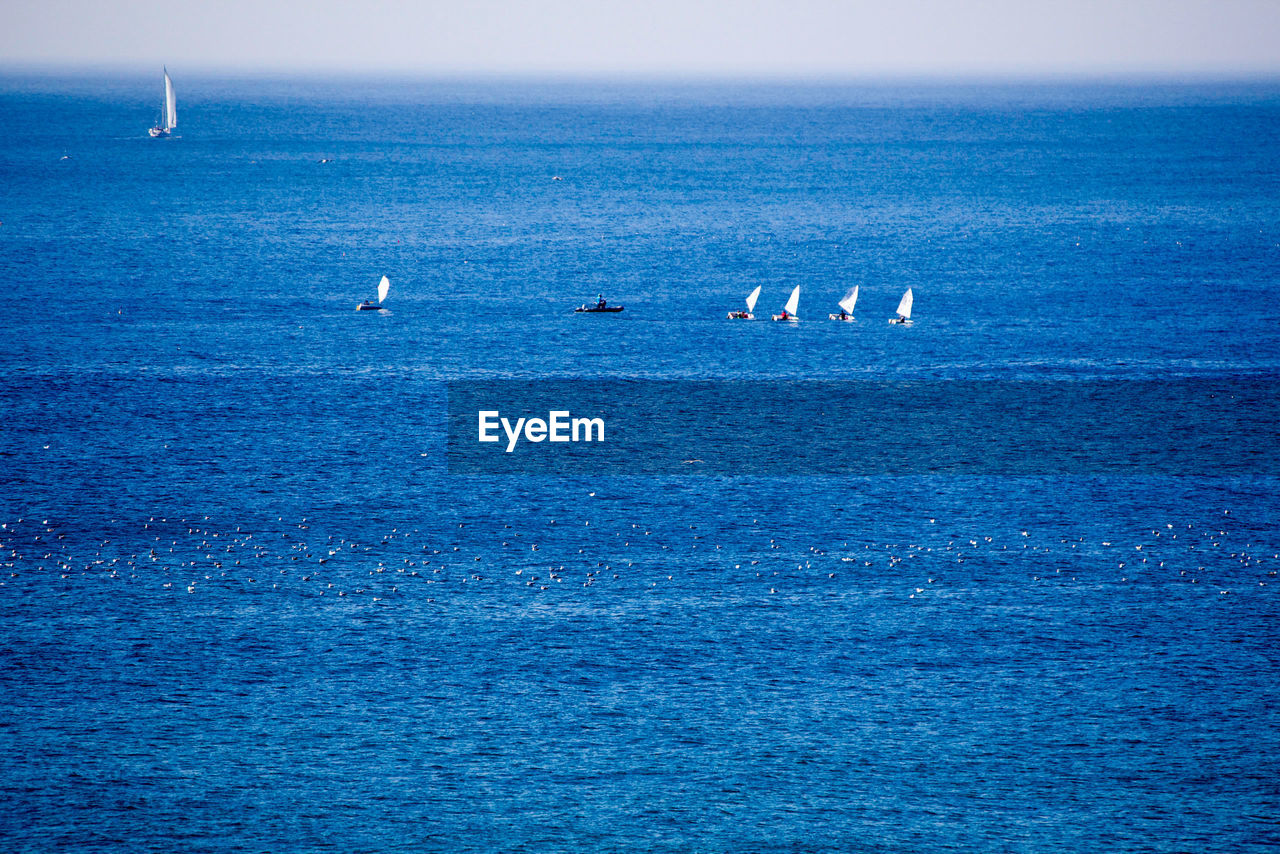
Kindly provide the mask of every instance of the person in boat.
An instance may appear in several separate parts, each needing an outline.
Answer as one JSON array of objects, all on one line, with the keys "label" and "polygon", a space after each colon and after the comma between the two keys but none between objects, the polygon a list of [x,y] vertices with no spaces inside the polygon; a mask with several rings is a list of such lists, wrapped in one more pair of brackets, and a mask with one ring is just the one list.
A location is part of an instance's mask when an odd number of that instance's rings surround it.
[{"label": "person in boat", "polygon": [[596,308],[602,309],[606,307],[606,301],[603,297],[602,294],[598,294]]},{"label": "person in boat", "polygon": [[847,320],[849,316],[845,310],[842,308],[838,316],[838,320]]},{"label": "person in boat", "polygon": [[362,307],[367,307],[371,306],[371,301],[367,299],[363,301]]},{"label": "person in boat", "polygon": [[784,308],[781,313],[780,318],[783,320],[787,320],[790,316],[787,310]]}]

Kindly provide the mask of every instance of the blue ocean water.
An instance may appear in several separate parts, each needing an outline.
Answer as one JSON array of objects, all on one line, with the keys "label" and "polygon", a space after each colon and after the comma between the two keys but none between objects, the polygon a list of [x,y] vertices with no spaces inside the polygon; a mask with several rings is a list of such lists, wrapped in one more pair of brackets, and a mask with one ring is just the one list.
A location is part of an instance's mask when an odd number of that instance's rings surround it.
[{"label": "blue ocean water", "polygon": [[[787,467],[789,437],[762,430],[757,441],[779,457],[778,475],[451,472],[446,464],[447,383],[713,381],[773,401],[797,381],[1095,384],[1274,387],[1280,368],[1280,84],[1264,82],[758,84],[186,78],[175,68],[180,124],[174,139],[148,140],[161,95],[156,78],[0,77],[0,277],[10,293],[0,336],[0,842],[10,851],[1260,851],[1280,848],[1279,502],[1275,470],[1003,473],[997,469],[852,476]],[[725,321],[757,284],[763,317],[801,286],[800,325]],[[852,284],[861,286],[854,325],[820,321]],[[386,312],[354,312],[384,274],[393,282]],[[572,314],[599,292],[627,309],[616,317]],[[913,327],[886,324],[908,286],[916,296]],[[1132,448],[1162,453],[1168,430],[1134,430]],[[1170,410],[1117,412],[1122,423],[1163,423]],[[941,447],[959,438],[914,425],[912,435]],[[891,418],[865,429],[901,433]],[[1202,412],[1189,394],[1179,418]]]}]

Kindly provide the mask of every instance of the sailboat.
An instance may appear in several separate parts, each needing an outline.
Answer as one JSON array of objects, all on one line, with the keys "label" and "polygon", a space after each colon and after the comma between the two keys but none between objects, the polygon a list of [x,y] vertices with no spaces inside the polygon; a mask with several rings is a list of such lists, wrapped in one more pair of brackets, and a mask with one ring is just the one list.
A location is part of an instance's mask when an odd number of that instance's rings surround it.
[{"label": "sailboat", "polygon": [[161,123],[154,127],[150,128],[149,133],[152,138],[158,138],[167,137],[176,126],[177,122],[176,113],[176,96],[172,82],[165,67],[164,72],[164,101],[162,107],[162,114]]},{"label": "sailboat", "polygon": [[797,322],[796,312],[798,308],[798,303],[800,288],[801,287],[797,285],[792,292],[780,315],[772,315],[772,320],[777,321]]},{"label": "sailboat", "polygon": [[382,309],[382,304],[388,294],[390,285],[388,277],[384,275],[381,279],[378,286],[378,303],[374,304],[367,300],[357,306],[358,311],[370,310],[374,311]]},{"label": "sailboat", "polygon": [[841,310],[839,314],[829,314],[829,319],[850,322],[854,319],[852,315],[858,296],[858,286],[855,285],[838,303]]},{"label": "sailboat", "polygon": [[754,320],[754,315],[752,314],[755,305],[761,292],[762,286],[757,286],[746,298],[746,311],[736,311],[730,312],[727,316],[728,319],[743,319]]},{"label": "sailboat", "polygon": [[911,289],[909,288],[901,299],[897,309],[897,317],[890,320],[890,324],[912,325],[911,316],[913,301],[913,294]]}]

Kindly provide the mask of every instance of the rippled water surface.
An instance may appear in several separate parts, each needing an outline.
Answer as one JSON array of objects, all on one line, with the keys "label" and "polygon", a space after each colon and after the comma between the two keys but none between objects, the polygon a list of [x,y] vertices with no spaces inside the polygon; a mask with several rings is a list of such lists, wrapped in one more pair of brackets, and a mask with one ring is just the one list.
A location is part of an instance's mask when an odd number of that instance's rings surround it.
[{"label": "rippled water surface", "polygon": [[[1134,459],[1167,454],[1173,423],[1193,425],[1214,385],[1252,390],[1273,414],[1280,367],[1280,90],[1273,83],[764,86],[185,79],[175,68],[181,124],[175,139],[150,141],[160,79],[0,78],[0,266],[9,306],[0,320],[0,842],[10,851],[1262,851],[1280,848],[1277,473],[1253,412],[1245,461],[1232,460],[1232,425],[1213,424],[1211,465],[933,470],[917,461],[975,440],[947,432],[975,420],[959,390],[1023,383],[1146,390],[1115,412]],[[793,455],[795,417],[744,440],[751,460],[777,458],[776,474],[593,468],[546,473],[450,473],[446,460],[447,385],[555,378],[630,389],[639,381],[713,381],[775,413],[796,380],[860,388],[857,448],[882,435],[904,458],[857,477]],[[940,410],[934,428],[916,405],[909,430],[866,392],[878,383],[928,384]],[[800,325],[725,321],[757,284],[764,317],[801,286]],[[861,286],[855,324],[824,320],[851,285]],[[393,283],[385,312],[354,312],[385,273]],[[571,313],[599,292],[627,309],[614,317]],[[908,286],[916,296],[913,327],[886,324]],[[822,418],[812,424],[828,447],[854,424]],[[1026,439],[1006,426],[1000,450]]]}]

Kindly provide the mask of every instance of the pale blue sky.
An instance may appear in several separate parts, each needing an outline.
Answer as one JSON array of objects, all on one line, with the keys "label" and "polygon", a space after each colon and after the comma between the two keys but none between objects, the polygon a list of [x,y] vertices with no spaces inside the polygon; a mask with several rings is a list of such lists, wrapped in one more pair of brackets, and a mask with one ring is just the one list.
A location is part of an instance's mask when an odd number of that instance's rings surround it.
[{"label": "pale blue sky", "polygon": [[0,65],[111,65],[150,68],[163,63],[186,70],[419,72],[424,73],[525,73],[844,75],[944,74],[1280,73],[1280,0],[952,0],[645,0],[631,3],[606,0],[464,0],[413,2],[386,0],[219,0],[212,2],[162,0],[0,0]]}]

